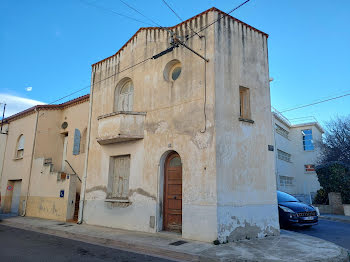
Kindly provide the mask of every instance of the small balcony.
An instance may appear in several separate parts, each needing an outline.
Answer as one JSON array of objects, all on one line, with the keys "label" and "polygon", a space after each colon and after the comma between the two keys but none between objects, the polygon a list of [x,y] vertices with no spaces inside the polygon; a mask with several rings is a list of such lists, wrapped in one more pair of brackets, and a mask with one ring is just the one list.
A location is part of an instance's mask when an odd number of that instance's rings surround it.
[{"label": "small balcony", "polygon": [[102,145],[123,142],[136,140],[144,138],[144,123],[146,112],[116,112],[105,115],[98,116],[98,133],[97,142]]}]

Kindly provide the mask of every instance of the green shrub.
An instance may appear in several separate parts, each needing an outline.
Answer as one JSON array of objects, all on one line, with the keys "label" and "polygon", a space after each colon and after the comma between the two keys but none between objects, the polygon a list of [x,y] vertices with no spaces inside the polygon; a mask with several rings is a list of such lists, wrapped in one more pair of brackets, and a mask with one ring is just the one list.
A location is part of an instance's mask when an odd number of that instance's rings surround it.
[{"label": "green shrub", "polygon": [[316,167],[317,176],[321,186],[327,194],[330,192],[337,192],[341,193],[342,199],[344,204],[350,204],[350,167],[346,164],[339,162],[330,162],[330,163]]},{"label": "green shrub", "polygon": [[320,204],[325,205],[329,204],[328,193],[322,188],[318,190],[313,200],[313,203],[316,204]]}]

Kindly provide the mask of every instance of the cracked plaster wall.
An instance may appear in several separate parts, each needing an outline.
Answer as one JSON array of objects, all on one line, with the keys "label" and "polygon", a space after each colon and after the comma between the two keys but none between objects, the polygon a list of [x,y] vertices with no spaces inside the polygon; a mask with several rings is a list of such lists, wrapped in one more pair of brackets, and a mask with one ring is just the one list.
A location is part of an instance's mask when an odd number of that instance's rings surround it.
[{"label": "cracked plaster wall", "polygon": [[[222,242],[278,234],[279,230],[276,196],[276,187],[274,165],[274,152],[268,151],[268,145],[274,145],[270,107],[269,77],[267,51],[267,37],[241,24],[226,17],[216,24],[215,33],[215,104],[216,150],[217,196],[218,240]],[[240,114],[239,91],[240,85],[250,89],[251,120],[255,123],[239,121]]]}]

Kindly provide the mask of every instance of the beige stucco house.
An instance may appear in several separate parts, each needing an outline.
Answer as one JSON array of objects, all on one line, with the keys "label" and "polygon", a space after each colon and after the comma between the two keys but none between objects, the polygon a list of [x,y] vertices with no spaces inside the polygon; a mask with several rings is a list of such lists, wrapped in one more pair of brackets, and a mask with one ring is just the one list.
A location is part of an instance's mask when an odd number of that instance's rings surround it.
[{"label": "beige stucco house", "polygon": [[75,198],[79,198],[81,185],[80,178],[83,174],[87,132],[89,94],[59,105],[39,105],[4,119],[5,124],[0,139],[0,155],[2,159],[0,172],[1,212],[53,219],[65,221],[74,219],[74,211],[77,219],[78,206]]},{"label": "beige stucco house", "polygon": [[320,155],[320,149],[319,145],[322,141],[322,135],[324,131],[320,124],[315,119],[311,119],[311,121],[294,122],[294,123],[289,120],[282,114],[275,109],[273,112],[273,121],[275,141],[276,176],[277,186],[278,190],[292,194],[300,200],[307,203],[312,203],[312,200],[320,186],[315,169],[315,165],[316,165]]},{"label": "beige stucco house", "polygon": [[222,242],[278,234],[279,230],[276,196],[275,168],[273,147],[274,141],[270,108],[269,72],[267,39],[268,35],[214,8],[212,8],[182,23],[170,28],[141,28],[116,54],[92,65],[92,73],[88,133],[88,151],[82,185],[79,220],[90,224],[148,232],[169,231],[181,232],[183,238],[205,241],[218,240]]}]

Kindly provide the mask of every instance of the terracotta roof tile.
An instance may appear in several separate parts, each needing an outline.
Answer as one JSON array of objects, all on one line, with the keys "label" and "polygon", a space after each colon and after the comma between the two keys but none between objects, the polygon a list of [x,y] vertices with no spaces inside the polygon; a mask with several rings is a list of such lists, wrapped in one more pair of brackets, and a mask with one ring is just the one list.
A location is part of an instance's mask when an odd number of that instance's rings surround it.
[{"label": "terracotta roof tile", "polygon": [[64,103],[58,104],[37,105],[32,107],[13,115],[8,117],[3,120],[6,123],[23,117],[34,112],[36,111],[34,110],[60,110],[76,104],[78,104],[89,100],[89,94],[86,95],[82,96],[81,96],[72,100],[68,101]]}]

